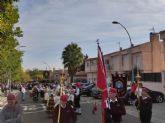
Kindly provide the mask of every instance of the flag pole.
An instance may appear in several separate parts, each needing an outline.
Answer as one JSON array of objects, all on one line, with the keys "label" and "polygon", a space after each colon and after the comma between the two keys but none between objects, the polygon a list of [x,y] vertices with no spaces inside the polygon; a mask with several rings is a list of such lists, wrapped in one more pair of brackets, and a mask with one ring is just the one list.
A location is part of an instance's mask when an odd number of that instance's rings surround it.
[{"label": "flag pole", "polygon": [[105,123],[105,109],[104,111],[105,105],[105,101],[107,97],[108,94],[109,96],[108,89],[108,88],[106,80],[106,73],[104,61],[103,56],[103,54],[99,45],[99,39],[96,40],[98,47],[98,53],[97,68],[97,86],[102,92],[102,105],[101,103],[102,108],[102,112],[101,123]]},{"label": "flag pole", "polygon": [[[60,98],[63,94],[63,89],[64,75],[64,70],[62,70],[62,74],[60,80]],[[60,123],[60,119],[61,111],[61,107],[59,103],[59,107],[58,118],[58,123]]]},{"label": "flag pole", "polygon": [[[138,100],[137,99],[138,103],[138,107],[140,104],[140,89],[139,91],[140,87],[139,89],[140,82],[139,82],[141,78],[140,73],[139,75],[138,66],[137,69],[137,73],[136,78],[138,86],[138,90],[137,94]],[[140,111],[139,113],[139,123],[140,121]],[[141,89],[141,91],[142,91],[142,90]]]}]

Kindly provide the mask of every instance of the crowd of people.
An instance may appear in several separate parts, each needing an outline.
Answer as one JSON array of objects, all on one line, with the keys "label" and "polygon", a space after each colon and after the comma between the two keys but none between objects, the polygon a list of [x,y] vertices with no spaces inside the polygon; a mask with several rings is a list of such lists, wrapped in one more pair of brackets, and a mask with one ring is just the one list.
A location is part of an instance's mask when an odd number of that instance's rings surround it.
[{"label": "crowd of people", "polygon": [[[43,101],[45,104],[47,108],[47,113],[49,118],[51,118],[53,123],[76,123],[77,115],[81,115],[81,108],[80,103],[81,91],[80,89],[81,85],[78,81],[74,86],[66,86],[64,85],[60,86],[59,84],[36,84],[20,85],[19,87],[21,94],[22,101],[26,100],[25,96],[26,92],[26,90],[29,90],[29,95],[32,99],[34,102]],[[122,115],[126,114],[125,104],[124,106],[123,100],[118,97],[116,88],[110,87],[108,91],[108,94],[104,102],[105,102],[105,112],[104,116],[105,123],[121,123],[122,121]],[[21,108],[18,104],[16,100],[16,96],[14,94],[10,93],[9,93],[7,97],[7,101],[8,103],[3,109],[1,113],[0,121],[2,121],[0,123],[23,123],[22,113],[22,109]],[[152,112],[152,101],[151,97],[147,94],[146,90],[142,88],[140,88],[140,93],[135,103],[135,105],[140,112],[140,117],[141,123],[149,123],[151,122]],[[136,89],[132,89],[133,92]]]},{"label": "crowd of people", "polygon": [[[60,95],[65,95],[65,98],[67,98],[67,108],[68,106],[68,105],[72,108],[75,114],[80,115],[81,115],[82,111],[81,113],[80,98],[81,94],[80,89],[81,84],[79,82],[74,85],[67,86],[63,85],[62,86],[62,90],[61,92],[61,88],[59,84],[38,84],[32,85],[32,87],[29,85],[27,86],[31,87],[30,93],[30,97],[34,100],[33,101],[37,102],[38,100],[42,100],[45,104],[47,108],[48,117],[53,118],[53,113],[60,104],[61,100],[63,102],[65,102],[64,97],[60,97]],[[62,107],[61,109],[63,109]]]}]

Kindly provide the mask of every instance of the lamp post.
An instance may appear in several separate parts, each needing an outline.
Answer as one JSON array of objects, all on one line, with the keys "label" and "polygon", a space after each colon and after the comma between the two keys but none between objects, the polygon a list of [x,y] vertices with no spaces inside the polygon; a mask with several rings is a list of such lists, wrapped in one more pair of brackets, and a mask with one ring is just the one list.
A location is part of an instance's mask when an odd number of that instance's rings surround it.
[{"label": "lamp post", "polygon": [[[112,24],[119,24],[123,29],[124,27],[124,29],[128,35],[130,43],[130,48],[132,48],[134,46],[131,40],[130,34],[129,33],[125,26],[120,23],[116,21],[113,21]],[[134,82],[134,75],[133,64],[133,60],[131,52],[130,51],[131,57],[132,68],[132,72],[131,75],[132,73],[132,77],[131,81]]]}]

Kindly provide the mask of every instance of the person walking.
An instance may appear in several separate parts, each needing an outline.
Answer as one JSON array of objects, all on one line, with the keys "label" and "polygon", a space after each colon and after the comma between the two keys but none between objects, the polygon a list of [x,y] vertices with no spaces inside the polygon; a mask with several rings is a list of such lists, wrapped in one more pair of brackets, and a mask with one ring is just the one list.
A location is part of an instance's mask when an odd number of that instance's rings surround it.
[{"label": "person walking", "polygon": [[[73,108],[67,103],[68,99],[68,95],[62,95],[60,98],[60,104],[56,106],[53,112],[53,123],[72,123],[76,123],[76,115]],[[59,113],[60,110],[60,115]],[[59,122],[58,121],[59,119]]]},{"label": "person walking", "polygon": [[135,105],[140,112],[140,117],[141,123],[151,123],[152,113],[152,100],[148,93],[147,94],[147,89],[146,91],[143,87],[142,90],[142,91],[140,96],[136,102],[135,101]]},{"label": "person walking", "polygon": [[9,93],[7,97],[7,103],[3,109],[2,110],[0,116],[0,123],[23,123],[22,110],[21,106],[17,103],[16,98],[16,96],[14,95],[15,94]]},{"label": "person walking", "polygon": [[49,91],[50,91],[48,86],[45,87],[44,96],[44,102],[46,105],[49,99]]},{"label": "person walking", "polygon": [[50,117],[51,119],[53,110],[55,104],[54,97],[54,96],[55,95],[51,94],[49,99],[47,103],[47,109],[48,117]]},{"label": "person walking", "polygon": [[26,92],[25,85],[22,85],[21,88],[21,95],[22,101],[25,101],[25,94]]},{"label": "person walking", "polygon": [[111,87],[109,90],[109,94],[107,99],[105,101],[106,105],[105,114],[105,123],[121,123],[122,119],[122,115],[125,115],[126,113],[125,107],[123,101],[117,97],[117,91],[116,89]]},{"label": "person walking", "polygon": [[81,111],[80,100],[81,94],[80,90],[81,84],[79,81],[77,84],[76,82],[76,87],[75,91],[74,102],[75,110],[76,114],[77,114],[81,115]]}]

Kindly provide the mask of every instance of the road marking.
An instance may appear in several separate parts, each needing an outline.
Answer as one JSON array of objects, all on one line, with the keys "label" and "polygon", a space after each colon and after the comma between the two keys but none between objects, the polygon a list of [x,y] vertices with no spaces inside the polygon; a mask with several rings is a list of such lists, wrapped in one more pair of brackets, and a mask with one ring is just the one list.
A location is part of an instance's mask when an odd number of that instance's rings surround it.
[{"label": "road marking", "polygon": [[23,109],[23,111],[26,111],[28,108],[28,106],[24,106]]},{"label": "road marking", "polygon": [[45,112],[46,110],[46,106],[43,104],[34,104],[36,105],[32,104],[21,104],[23,109],[23,114],[30,114],[34,113]]},{"label": "road marking", "polygon": [[36,113],[45,112],[46,110],[47,109],[42,109],[44,110],[30,112],[23,112],[23,114],[31,114]]}]

